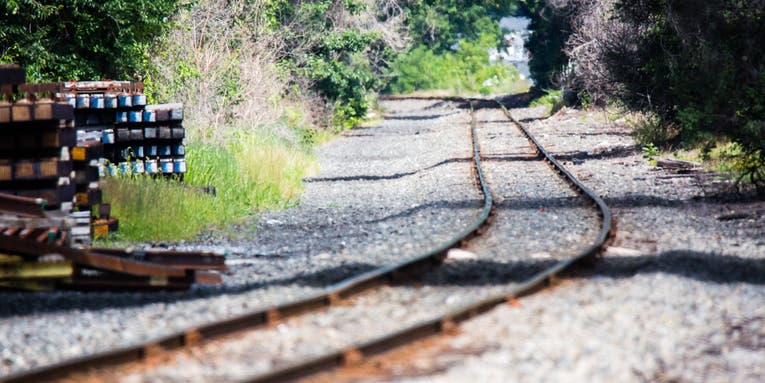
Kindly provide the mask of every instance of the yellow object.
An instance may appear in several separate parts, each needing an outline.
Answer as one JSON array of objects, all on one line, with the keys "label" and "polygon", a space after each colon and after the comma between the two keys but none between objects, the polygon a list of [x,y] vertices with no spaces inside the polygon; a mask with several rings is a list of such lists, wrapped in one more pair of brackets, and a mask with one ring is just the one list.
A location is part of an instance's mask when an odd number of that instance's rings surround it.
[{"label": "yellow object", "polygon": [[74,269],[71,262],[41,262],[39,263],[26,262],[22,263],[6,264],[0,266],[0,280],[9,280],[47,278],[58,278],[71,277]]}]

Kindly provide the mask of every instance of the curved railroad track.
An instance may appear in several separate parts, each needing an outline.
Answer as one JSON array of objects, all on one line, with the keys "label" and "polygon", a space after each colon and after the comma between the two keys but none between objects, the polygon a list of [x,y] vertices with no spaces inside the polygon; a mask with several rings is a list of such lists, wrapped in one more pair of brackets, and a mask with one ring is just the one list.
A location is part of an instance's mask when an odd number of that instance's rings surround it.
[{"label": "curved railroad track", "polygon": [[[134,362],[156,362],[159,355],[165,355],[169,352],[185,350],[206,342],[247,331],[275,325],[306,313],[349,304],[349,298],[356,297],[375,288],[409,280],[442,263],[450,249],[461,247],[485,228],[493,206],[493,200],[484,174],[476,131],[476,118],[474,112],[471,125],[475,178],[485,200],[480,215],[453,237],[424,254],[397,264],[379,268],[345,280],[329,287],[321,293],[300,300],[201,326],[130,347],[80,358],[10,376],[3,379],[9,382],[40,381],[69,376],[91,370],[105,370],[113,366]],[[595,254],[605,242],[611,229],[611,215],[603,201],[578,181],[553,158],[519,122],[513,121],[541,157],[579,194],[591,202],[597,209],[600,220],[600,227],[594,241],[578,254],[556,262],[508,290],[439,314],[437,318],[430,318],[364,342],[271,371],[263,375],[253,376],[245,380],[261,382],[290,380],[356,362],[363,358],[379,354],[401,345],[449,330],[457,324],[497,305],[532,293],[547,285],[560,273],[576,263]],[[468,102],[485,104],[487,100],[462,100]],[[507,118],[513,119],[505,108]]]}]

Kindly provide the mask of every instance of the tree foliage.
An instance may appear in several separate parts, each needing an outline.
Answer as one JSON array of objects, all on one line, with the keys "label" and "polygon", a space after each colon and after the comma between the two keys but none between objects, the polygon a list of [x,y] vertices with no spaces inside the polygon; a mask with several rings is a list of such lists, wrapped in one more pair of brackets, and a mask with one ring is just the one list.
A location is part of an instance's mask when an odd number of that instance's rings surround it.
[{"label": "tree foliage", "polygon": [[481,36],[490,35],[499,39],[502,35],[497,21],[500,17],[515,13],[517,9],[517,0],[486,0],[476,1],[454,0],[409,0],[402,3],[406,10],[408,30],[413,40],[416,45],[423,45],[437,53],[449,50],[460,38],[470,41],[480,39]]},{"label": "tree foliage", "polygon": [[51,0],[42,2],[33,0],[7,0],[0,4],[0,62],[17,62],[25,67],[30,80],[54,80],[116,78],[136,78],[147,58],[147,48],[154,38],[160,35],[167,27],[166,19],[179,9],[182,0]]},{"label": "tree foliage", "polygon": [[735,142],[742,148],[740,167],[757,183],[765,185],[765,51],[761,48],[765,37],[765,8],[761,1],[715,0],[571,0],[568,5],[576,10],[572,18],[574,33],[568,43],[567,51],[573,62],[569,83],[597,99],[615,99],[630,108],[650,112],[659,117],[668,129],[676,129],[679,133],[670,144],[701,144],[724,140]]},{"label": "tree foliage", "polygon": [[531,54],[529,69],[537,87],[544,89],[554,89],[559,88],[559,78],[568,63],[568,58],[563,49],[570,34],[570,19],[566,8],[560,7],[547,0],[521,0],[522,12],[532,20],[528,28],[533,32],[526,43],[526,47]]}]

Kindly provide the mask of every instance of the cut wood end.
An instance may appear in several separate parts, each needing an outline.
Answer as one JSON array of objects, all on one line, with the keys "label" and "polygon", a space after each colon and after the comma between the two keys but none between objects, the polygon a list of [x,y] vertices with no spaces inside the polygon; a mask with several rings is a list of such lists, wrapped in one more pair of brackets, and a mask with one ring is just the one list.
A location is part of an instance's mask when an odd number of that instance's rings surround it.
[{"label": "cut wood end", "polygon": [[452,260],[456,261],[477,259],[478,255],[472,252],[466,250],[460,249],[454,248],[456,249],[450,249],[447,254],[447,260]]}]

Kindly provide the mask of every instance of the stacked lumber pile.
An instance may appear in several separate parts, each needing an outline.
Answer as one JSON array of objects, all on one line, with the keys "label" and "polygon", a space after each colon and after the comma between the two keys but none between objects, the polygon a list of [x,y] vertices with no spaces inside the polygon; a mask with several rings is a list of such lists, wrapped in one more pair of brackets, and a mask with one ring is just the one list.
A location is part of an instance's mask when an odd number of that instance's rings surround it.
[{"label": "stacked lumber pile", "polygon": [[0,253],[0,288],[40,291],[56,289],[97,290],[186,290],[194,283],[205,284],[218,284],[222,281],[218,272],[226,269],[224,255],[201,252],[156,251],[137,251],[122,249],[74,248],[67,244],[71,226],[76,224],[72,219],[58,211],[45,211],[41,200],[0,194]]},{"label": "stacked lumber pile", "polygon": [[24,71],[16,66],[0,66],[0,193],[39,201],[45,209],[58,211],[57,217],[64,217],[74,212],[79,225],[69,225],[66,238],[67,244],[89,245],[91,235],[89,218],[83,221],[81,213],[75,212],[75,198],[79,189],[91,187],[96,190],[86,190],[93,195],[92,200],[100,198],[98,187],[98,168],[74,160],[70,151],[76,144],[73,108],[65,102],[56,99],[53,87],[44,87],[25,83]]},{"label": "stacked lumber pile", "polygon": [[117,220],[111,217],[109,205],[103,203],[98,179],[105,174],[148,174],[160,177],[181,177],[186,172],[182,105],[178,104],[147,105],[142,84],[112,81],[27,84],[23,69],[15,65],[0,65],[0,288],[33,290],[72,289],[85,290],[122,289],[167,290],[188,289],[193,283],[220,284],[218,271],[226,269],[223,255],[199,252],[138,251],[89,248],[92,235],[104,235],[117,228]]},{"label": "stacked lumber pile", "polygon": [[[183,112],[181,104],[147,105],[147,99],[143,91],[143,84],[120,81],[83,81],[56,84],[59,97],[66,100],[74,109],[78,146],[89,148],[102,144],[100,165],[103,173],[111,175],[124,174],[148,174],[160,176],[181,178],[186,171],[184,139],[185,131],[182,124]],[[99,149],[92,148],[94,155]]]}]

